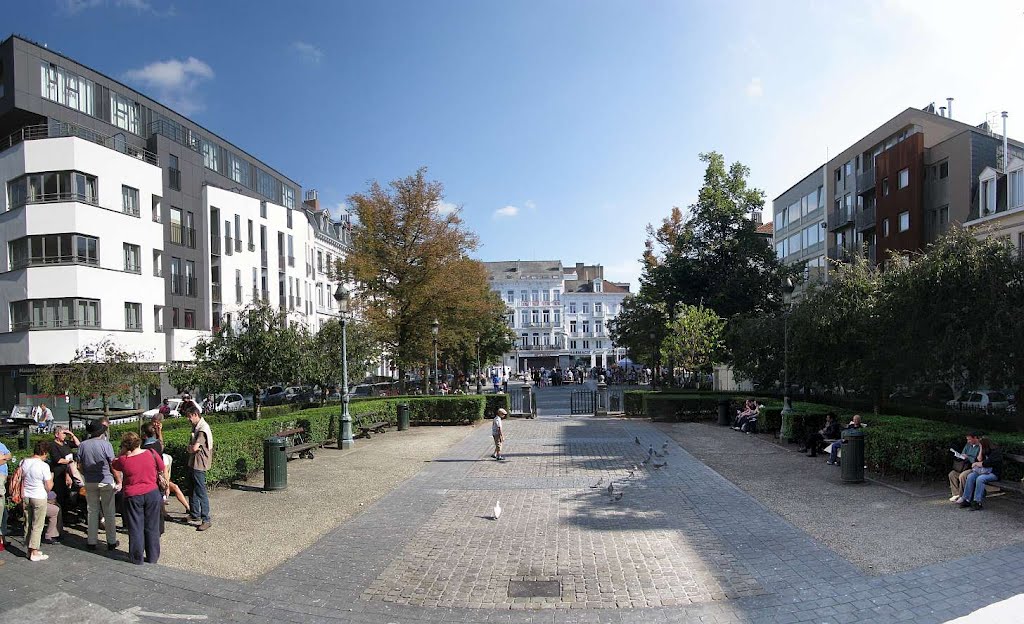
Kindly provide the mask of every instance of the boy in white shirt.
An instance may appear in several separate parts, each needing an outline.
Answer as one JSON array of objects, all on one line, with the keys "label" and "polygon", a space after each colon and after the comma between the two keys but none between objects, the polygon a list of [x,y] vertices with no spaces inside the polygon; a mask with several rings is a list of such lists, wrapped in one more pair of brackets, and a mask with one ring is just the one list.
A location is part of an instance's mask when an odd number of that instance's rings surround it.
[{"label": "boy in white shirt", "polygon": [[503,430],[503,417],[507,416],[507,411],[503,408],[499,408],[492,422],[492,436],[494,440],[495,450],[492,457],[499,461],[504,460],[501,450],[504,439]]}]

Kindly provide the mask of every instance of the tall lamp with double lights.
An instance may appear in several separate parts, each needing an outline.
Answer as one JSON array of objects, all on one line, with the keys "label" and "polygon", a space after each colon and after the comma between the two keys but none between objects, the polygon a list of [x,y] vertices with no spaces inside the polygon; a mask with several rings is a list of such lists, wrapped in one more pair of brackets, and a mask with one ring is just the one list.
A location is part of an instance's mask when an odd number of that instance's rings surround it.
[{"label": "tall lamp with double lights", "polygon": [[354,443],[349,405],[350,400],[347,373],[347,323],[349,311],[350,293],[340,282],[333,296],[338,303],[339,315],[339,320],[342,330],[342,349],[343,381],[342,400],[343,410],[338,435],[338,449],[351,449]]},{"label": "tall lamp with double lights", "polygon": [[434,394],[440,394],[440,390],[438,372],[438,358],[437,343],[440,325],[439,321],[435,318],[431,325],[433,337],[434,361]]},{"label": "tall lamp with double lights", "polygon": [[790,314],[792,310],[792,296],[795,289],[794,283],[791,277],[787,277],[782,284],[782,288],[784,295],[784,304],[786,305],[784,313],[784,404],[781,412],[782,420],[782,425],[780,431],[780,437],[783,438],[791,431],[791,422],[793,411],[790,394],[790,390],[788,376],[788,339],[789,327],[788,325]]}]

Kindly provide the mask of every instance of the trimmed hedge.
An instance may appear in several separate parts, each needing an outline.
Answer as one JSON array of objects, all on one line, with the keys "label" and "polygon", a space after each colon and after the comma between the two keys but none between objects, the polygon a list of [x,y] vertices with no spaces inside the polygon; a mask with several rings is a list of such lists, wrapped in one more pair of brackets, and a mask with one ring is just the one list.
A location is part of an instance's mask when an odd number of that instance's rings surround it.
[{"label": "trimmed hedge", "polygon": [[644,405],[644,396],[653,392],[646,390],[628,390],[623,392],[624,414],[626,418],[645,417],[646,413]]},{"label": "trimmed hedge", "polygon": [[484,418],[493,419],[499,408],[503,408],[510,413],[511,411],[510,397],[506,394],[492,394],[488,395],[482,395],[485,399]]},{"label": "trimmed hedge", "polygon": [[388,403],[408,403],[410,410],[410,421],[418,423],[465,424],[476,422],[484,418],[485,400],[483,396],[475,395],[449,395],[447,396],[405,397],[398,400],[388,399]]}]

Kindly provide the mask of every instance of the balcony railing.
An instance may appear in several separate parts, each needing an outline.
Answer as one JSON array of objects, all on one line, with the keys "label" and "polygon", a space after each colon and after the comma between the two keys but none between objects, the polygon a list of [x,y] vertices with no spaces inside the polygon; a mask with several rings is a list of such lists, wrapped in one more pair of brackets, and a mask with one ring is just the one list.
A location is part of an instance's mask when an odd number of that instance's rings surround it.
[{"label": "balcony railing", "polygon": [[290,255],[288,257],[288,266],[293,267],[295,266],[295,257]]},{"label": "balcony railing", "polygon": [[869,170],[860,172],[856,175],[857,189],[858,193],[863,193],[875,190],[876,176],[873,165]]},{"label": "balcony railing", "polygon": [[125,264],[124,271],[129,273],[140,274],[142,273],[141,264],[133,263]]},{"label": "balcony railing", "polygon": [[232,255],[234,247],[234,240],[232,237],[225,235],[224,238],[224,250],[226,255]]},{"label": "balcony railing", "polygon": [[99,205],[94,195],[72,191],[48,193],[35,193],[29,196],[18,198],[12,197],[9,208],[11,210],[30,204],[35,204],[65,202],[75,202],[84,203],[96,206]]},{"label": "balcony railing", "polygon": [[279,271],[284,272],[286,266],[285,257],[284,255],[279,255],[278,257],[278,261]]},{"label": "balcony railing", "polygon": [[242,292],[242,288],[241,284],[236,284],[235,288],[236,300],[236,304],[241,305],[243,302]]},{"label": "balcony railing", "polygon": [[254,243],[250,241],[248,244],[248,251],[252,252],[256,250],[256,247]]},{"label": "balcony railing", "polygon": [[253,302],[259,301],[260,299],[260,293],[259,288],[254,286],[253,288],[252,286],[252,298]]},{"label": "balcony railing", "polygon": [[197,284],[197,277],[188,277],[180,275],[172,275],[171,280],[171,291],[172,295],[182,295],[190,297],[198,297]]},{"label": "balcony railing", "polygon": [[220,237],[218,233],[211,233],[210,241],[211,247],[211,254],[220,255],[221,251]]},{"label": "balcony railing", "polygon": [[16,321],[12,323],[12,331],[29,330],[52,329],[81,328],[100,328],[100,320],[56,319],[36,319],[32,320]]},{"label": "balcony railing", "polygon": [[154,264],[153,275],[155,277],[162,277],[162,269],[160,265],[158,264]]},{"label": "balcony railing", "polygon": [[160,333],[164,332],[164,325],[162,321],[157,321],[154,326],[154,330],[156,333]]},{"label": "balcony railing", "polygon": [[843,262],[850,262],[857,255],[856,251],[843,247],[830,247],[827,252],[828,259]]},{"label": "balcony railing", "polygon": [[265,289],[261,290],[261,295],[263,303],[265,303],[269,304],[269,291],[270,290]]},{"label": "balcony railing", "polygon": [[876,208],[873,206],[857,212],[856,217],[856,229],[859,231],[864,231],[874,228],[876,223]]},{"label": "balcony railing", "polygon": [[80,264],[90,266],[98,266],[98,260],[72,255],[62,255],[58,256],[40,256],[25,258],[16,258],[12,260],[11,269],[13,270],[30,267],[66,264]]},{"label": "balcony railing", "polygon": [[840,229],[853,222],[854,219],[852,207],[844,207],[843,208],[830,210],[828,220],[828,230],[833,231]]},{"label": "balcony railing", "polygon": [[194,228],[188,227],[175,223],[170,223],[170,243],[194,249],[196,248],[196,232]]},{"label": "balcony railing", "polygon": [[268,264],[268,254],[266,249],[261,249],[261,265],[263,268],[267,268]]},{"label": "balcony railing", "polygon": [[122,136],[107,136],[90,129],[68,122],[51,122],[47,124],[26,126],[0,141],[0,152],[25,141],[51,138],[78,137],[141,160],[153,165],[159,165],[157,155],[139,147],[127,143]]},{"label": "balcony railing", "polygon": [[222,297],[221,284],[217,283],[212,283],[212,301],[215,303],[222,303]]}]

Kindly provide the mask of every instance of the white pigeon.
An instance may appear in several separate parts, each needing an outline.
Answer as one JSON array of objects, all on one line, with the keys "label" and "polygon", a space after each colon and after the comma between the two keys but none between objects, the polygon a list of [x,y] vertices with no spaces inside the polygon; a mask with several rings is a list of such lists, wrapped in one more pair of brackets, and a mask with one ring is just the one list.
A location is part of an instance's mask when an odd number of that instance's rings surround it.
[{"label": "white pigeon", "polygon": [[502,510],[500,505],[500,501],[497,501],[494,507],[493,512],[493,516],[494,520],[499,520]]}]

